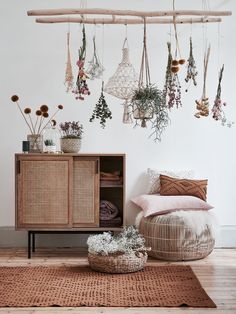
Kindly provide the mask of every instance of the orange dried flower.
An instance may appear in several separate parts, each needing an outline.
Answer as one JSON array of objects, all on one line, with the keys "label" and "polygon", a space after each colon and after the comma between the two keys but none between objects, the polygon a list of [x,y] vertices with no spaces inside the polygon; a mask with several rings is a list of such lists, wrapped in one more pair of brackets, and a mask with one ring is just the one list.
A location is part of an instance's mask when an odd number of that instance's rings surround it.
[{"label": "orange dried flower", "polygon": [[31,109],[29,108],[25,108],[24,111],[25,114],[30,114],[31,113]]},{"label": "orange dried flower", "polygon": [[177,66],[179,63],[179,61],[177,60],[172,60],[172,64],[173,66]]},{"label": "orange dried flower", "polygon": [[20,98],[16,95],[13,95],[11,98],[12,102],[17,102],[19,99]]},{"label": "orange dried flower", "polygon": [[52,126],[56,126],[57,123],[56,120],[53,119],[51,120]]},{"label": "orange dried flower", "polygon": [[49,116],[50,115],[46,112],[43,112],[42,114],[44,118],[48,118]]},{"label": "orange dried flower", "polygon": [[58,109],[62,110],[63,109],[63,105],[58,105]]},{"label": "orange dried flower", "polygon": [[41,116],[42,114],[41,110],[37,110],[36,113],[37,116]]},{"label": "orange dried flower", "polygon": [[43,113],[47,113],[49,109],[47,105],[42,105],[40,108],[40,109]]},{"label": "orange dried flower", "polygon": [[172,66],[171,69],[172,74],[173,73],[177,73],[179,71],[179,67],[177,66]]},{"label": "orange dried flower", "polygon": [[183,65],[185,63],[185,59],[180,59],[179,62],[179,64]]}]

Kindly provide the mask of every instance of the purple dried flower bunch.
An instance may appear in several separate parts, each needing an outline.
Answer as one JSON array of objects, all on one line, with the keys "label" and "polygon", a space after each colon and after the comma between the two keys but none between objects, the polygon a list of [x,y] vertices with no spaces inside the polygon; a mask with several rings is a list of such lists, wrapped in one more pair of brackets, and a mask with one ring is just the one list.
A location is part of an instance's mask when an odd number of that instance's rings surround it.
[{"label": "purple dried flower bunch", "polygon": [[50,118],[49,113],[49,109],[47,105],[41,105],[40,108],[35,111],[35,114],[36,118],[34,122],[31,115],[32,111],[31,108],[27,107],[23,110],[22,110],[19,102],[19,98],[16,94],[11,97],[11,101],[15,103],[20,111],[21,114],[29,129],[31,134],[42,134],[43,131],[50,123],[55,126],[56,122],[54,118],[58,111],[62,110],[63,109],[63,105],[58,105],[56,110],[51,116]]},{"label": "purple dried flower bunch", "polygon": [[85,71],[84,67],[86,54],[86,39],[85,28],[83,24],[82,33],[82,45],[79,50],[79,58],[76,64],[77,64],[78,68],[79,68],[76,82],[76,86],[74,90],[72,91],[76,96],[75,98],[78,100],[84,100],[84,96],[86,96],[90,95],[90,91],[88,87],[87,80],[89,78]]},{"label": "purple dried flower bunch", "polygon": [[59,125],[62,132],[62,138],[68,138],[81,139],[82,137],[83,130],[83,126],[78,120],[77,122],[73,121],[71,122],[64,122]]},{"label": "purple dried flower bunch", "polygon": [[172,54],[171,51],[171,43],[169,42],[167,43],[168,51],[168,58],[166,71],[165,82],[163,92],[163,98],[166,104],[169,109],[173,108],[175,105],[178,109],[181,105],[182,107],[181,96],[181,85],[178,76],[179,66],[177,65],[181,64],[185,64],[185,60],[183,59],[177,60],[173,60]]},{"label": "purple dried flower bunch", "polygon": [[225,126],[231,127],[234,123],[227,120],[225,116],[224,109],[223,109],[227,104],[227,103],[222,101],[221,96],[221,83],[223,75],[224,67],[224,65],[223,65],[219,73],[219,79],[218,83],[217,92],[212,110],[212,116],[215,121],[221,121],[221,123],[224,127]]}]

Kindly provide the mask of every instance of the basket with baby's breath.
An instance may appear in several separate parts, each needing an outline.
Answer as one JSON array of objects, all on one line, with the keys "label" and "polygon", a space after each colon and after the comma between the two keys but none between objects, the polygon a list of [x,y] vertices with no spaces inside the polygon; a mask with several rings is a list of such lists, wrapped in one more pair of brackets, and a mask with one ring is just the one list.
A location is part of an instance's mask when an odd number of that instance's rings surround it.
[{"label": "basket with baby's breath", "polygon": [[90,236],[87,241],[88,247],[88,258],[89,264],[91,268],[97,271],[109,273],[125,273],[134,272],[142,269],[147,261],[147,251],[151,249],[145,246],[145,240],[142,235],[139,234],[137,229],[133,226],[129,226],[124,228],[122,232],[114,237],[110,232],[105,232],[101,234]]},{"label": "basket with baby's breath", "polygon": [[78,120],[77,122],[73,121],[71,122],[64,122],[59,124],[61,131],[62,134],[61,139],[61,150],[65,153],[78,153],[81,147],[81,141],[83,130],[83,126]]}]

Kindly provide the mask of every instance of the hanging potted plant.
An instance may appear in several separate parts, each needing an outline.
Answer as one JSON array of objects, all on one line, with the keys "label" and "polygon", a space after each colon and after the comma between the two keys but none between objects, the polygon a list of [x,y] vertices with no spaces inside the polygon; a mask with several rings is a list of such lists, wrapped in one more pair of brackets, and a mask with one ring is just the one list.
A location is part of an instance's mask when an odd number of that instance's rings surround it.
[{"label": "hanging potted plant", "polygon": [[133,110],[133,118],[137,120],[141,120],[141,127],[147,127],[147,121],[151,121],[153,131],[150,136],[155,136],[154,140],[160,140],[164,128],[168,125],[169,121],[167,109],[163,95],[163,94],[156,86],[151,84],[150,73],[148,59],[146,40],[146,21],[144,18],[144,27],[143,50],[140,71],[139,80],[139,84],[138,88],[134,90],[133,95],[131,102]]}]

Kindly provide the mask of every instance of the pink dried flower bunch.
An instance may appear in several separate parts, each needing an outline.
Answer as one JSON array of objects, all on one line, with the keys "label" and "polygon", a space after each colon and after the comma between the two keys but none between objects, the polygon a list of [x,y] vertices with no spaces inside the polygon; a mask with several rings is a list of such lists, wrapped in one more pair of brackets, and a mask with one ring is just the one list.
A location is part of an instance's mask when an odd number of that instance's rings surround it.
[{"label": "pink dried flower bunch", "polygon": [[47,105],[41,105],[40,108],[35,111],[36,118],[34,122],[31,115],[32,111],[31,108],[27,107],[23,110],[22,110],[20,105],[19,102],[19,98],[16,94],[11,97],[12,102],[16,103],[19,110],[30,131],[31,134],[41,134],[42,132],[49,123],[53,123],[53,119],[57,113],[58,111],[63,109],[63,105],[58,105],[56,110],[52,116],[51,115],[50,119],[45,121],[45,119],[49,118],[49,112],[48,114],[49,109]]},{"label": "pink dried flower bunch", "polygon": [[225,126],[231,127],[234,122],[231,122],[226,119],[223,107],[224,107],[228,104],[227,103],[222,101],[221,96],[221,83],[223,75],[224,67],[224,65],[223,65],[219,73],[219,79],[218,83],[217,92],[212,110],[212,115],[213,119],[217,121],[221,121],[221,123],[224,127]]},{"label": "pink dried flower bunch", "polygon": [[86,38],[84,24],[83,27],[82,32],[83,36],[82,41],[82,45],[79,50],[79,58],[76,64],[77,64],[78,68],[79,68],[76,82],[76,86],[74,90],[72,91],[76,96],[75,98],[78,100],[84,100],[84,96],[89,95],[90,95],[90,92],[87,83],[88,76],[85,72],[84,66],[85,62],[86,52]]}]

